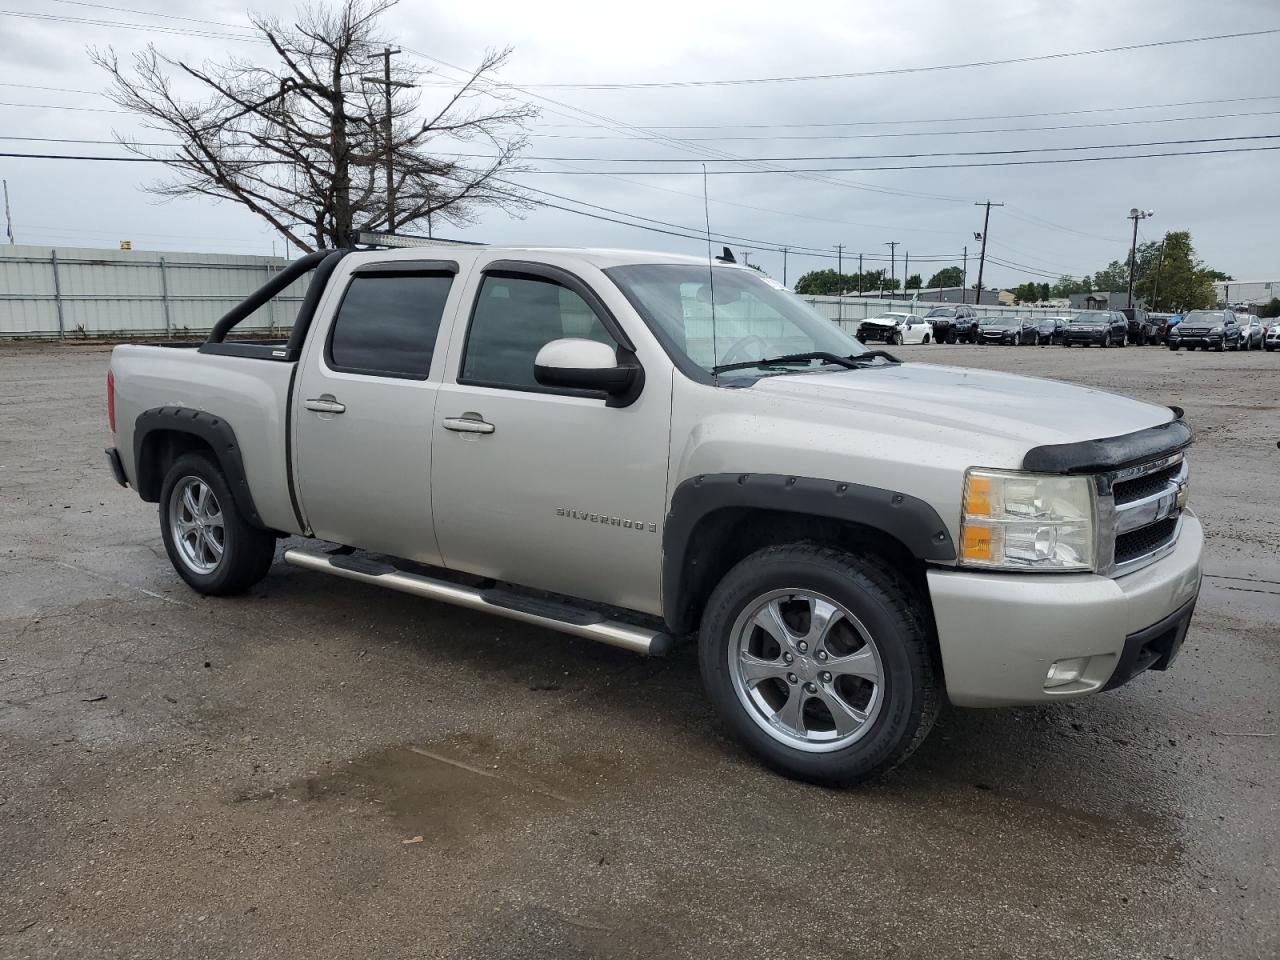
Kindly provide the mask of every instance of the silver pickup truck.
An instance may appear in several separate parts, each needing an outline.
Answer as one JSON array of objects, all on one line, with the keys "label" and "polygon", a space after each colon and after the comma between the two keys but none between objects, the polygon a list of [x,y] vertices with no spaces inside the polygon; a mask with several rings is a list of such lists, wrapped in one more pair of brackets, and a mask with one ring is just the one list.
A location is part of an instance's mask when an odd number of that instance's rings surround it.
[{"label": "silver pickup truck", "polygon": [[[188,347],[120,345],[112,354],[107,399],[115,446],[107,452],[116,478],[159,507],[161,535],[176,572],[197,592],[221,595],[243,590],[267,575],[281,537],[310,539],[283,551],[283,561],[314,571],[530,622],[647,654],[666,653],[676,638],[696,635],[706,691],[725,724],[758,758],[789,775],[830,785],[857,782],[899,764],[927,735],[944,695],[961,707],[1043,703],[1099,692],[1171,663],[1186,633],[1201,581],[1202,528],[1186,505],[1190,432],[1179,411],[1053,381],[914,363],[865,347],[786,291],[733,262],[634,252],[437,245],[324,252],[304,257],[219,322],[205,343]],[[287,342],[228,339],[235,325],[309,272],[310,282]]]}]

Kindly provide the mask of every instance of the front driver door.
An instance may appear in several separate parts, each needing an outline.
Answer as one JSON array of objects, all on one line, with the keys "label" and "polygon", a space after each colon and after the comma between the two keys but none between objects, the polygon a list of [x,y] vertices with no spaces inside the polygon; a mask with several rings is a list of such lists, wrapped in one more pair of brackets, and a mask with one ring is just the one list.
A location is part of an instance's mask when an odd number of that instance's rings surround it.
[{"label": "front driver door", "polygon": [[542,264],[491,263],[478,283],[468,328],[455,337],[448,371],[440,388],[433,442],[432,497],[439,544],[447,566],[495,579],[652,613],[660,612],[661,534],[665,511],[671,383],[653,374],[658,364],[650,361],[642,394],[626,407],[609,407],[603,396],[540,386],[534,378],[534,358],[543,344],[564,337],[582,337],[629,349],[634,345],[599,295],[577,276]]}]

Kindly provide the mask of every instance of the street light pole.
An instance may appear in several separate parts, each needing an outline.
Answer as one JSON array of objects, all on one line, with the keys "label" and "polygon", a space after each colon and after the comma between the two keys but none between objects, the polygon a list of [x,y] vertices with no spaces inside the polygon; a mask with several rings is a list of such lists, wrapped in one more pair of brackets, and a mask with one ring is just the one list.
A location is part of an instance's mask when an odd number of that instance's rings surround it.
[{"label": "street light pole", "polygon": [[892,287],[890,292],[891,297],[896,290],[896,246],[900,243],[897,241],[892,241],[884,243],[891,248],[891,264],[890,279],[892,283]]},{"label": "street light pole", "polygon": [[1136,265],[1136,242],[1139,220],[1148,218],[1154,215],[1154,211],[1144,211],[1137,208],[1131,208],[1128,217],[1133,220],[1133,227],[1129,267],[1129,273],[1127,303],[1127,308],[1132,308]]}]

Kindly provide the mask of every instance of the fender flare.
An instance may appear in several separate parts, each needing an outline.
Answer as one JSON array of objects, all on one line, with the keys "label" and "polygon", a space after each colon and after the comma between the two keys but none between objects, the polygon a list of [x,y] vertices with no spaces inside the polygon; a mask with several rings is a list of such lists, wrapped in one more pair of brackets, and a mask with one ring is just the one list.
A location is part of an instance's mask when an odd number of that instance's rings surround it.
[{"label": "fender flare", "polygon": [[681,482],[675,489],[663,530],[663,613],[665,621],[674,627],[684,623],[689,589],[686,564],[695,545],[692,540],[701,520],[724,508],[759,509],[850,522],[878,531],[897,541],[920,561],[954,564],[957,553],[948,527],[928,502],[907,494],[851,482],[771,474],[701,474]]},{"label": "fender flare", "polygon": [[256,508],[245,473],[241,451],[233,429],[227,421],[210,413],[177,406],[150,408],[136,418],[133,439],[135,474],[139,481],[139,494],[146,502],[159,502],[160,485],[154,481],[144,482],[143,458],[148,435],[158,431],[165,431],[188,434],[199,438],[209,445],[230,487],[236,506],[249,524],[259,528],[266,529]]}]

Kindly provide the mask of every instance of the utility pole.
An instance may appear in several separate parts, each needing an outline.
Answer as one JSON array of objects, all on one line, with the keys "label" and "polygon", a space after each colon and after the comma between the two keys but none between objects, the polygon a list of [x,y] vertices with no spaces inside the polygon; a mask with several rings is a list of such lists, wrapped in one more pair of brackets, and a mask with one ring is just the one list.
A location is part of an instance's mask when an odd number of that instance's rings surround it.
[{"label": "utility pole", "polygon": [[10,210],[9,195],[7,185],[7,180],[3,180],[4,209],[8,242],[11,246],[16,244],[13,230]]},{"label": "utility pole", "polygon": [[1133,220],[1133,227],[1129,268],[1127,307],[1132,309],[1133,303],[1133,295],[1136,265],[1136,242],[1139,220],[1153,216],[1154,211],[1144,211],[1137,208],[1131,208],[1128,217]]},{"label": "utility pole", "polygon": [[966,303],[967,289],[967,244],[963,251],[963,265],[962,274],[961,297],[961,304]]},{"label": "utility pole", "polygon": [[380,55],[383,60],[383,77],[371,76],[364,76],[360,78],[362,82],[383,85],[385,97],[385,108],[383,122],[385,174],[386,180],[386,203],[387,233],[395,233],[396,195],[394,176],[393,88],[411,88],[415,85],[405,81],[393,80],[391,76],[391,57],[402,52],[398,49],[386,47]]},{"label": "utility pole", "polygon": [[884,243],[891,248],[891,263],[890,280],[893,281],[891,292],[891,297],[896,290],[896,247],[901,242],[895,241]]},{"label": "utility pole", "polygon": [[863,254],[860,253],[858,257],[858,292],[860,296],[862,292],[863,266]]},{"label": "utility pole", "polygon": [[1003,203],[994,203],[988,199],[983,202],[976,202],[975,205],[985,207],[983,232],[980,237],[981,243],[979,270],[976,289],[975,304],[980,305],[981,299],[982,285],[985,263],[985,250],[987,242],[987,236],[989,225],[989,214],[992,206],[1003,206]]},{"label": "utility pole", "polygon": [[1151,309],[1158,309],[1156,305],[1159,279],[1162,269],[1164,249],[1166,240],[1162,239],[1157,269],[1153,278],[1152,294],[1151,301],[1149,305]]},{"label": "utility pole", "polygon": [[743,251],[742,255],[743,257],[743,262],[744,266],[750,266],[749,262],[749,258],[750,254],[749,251]]},{"label": "utility pole", "polygon": [[787,246],[782,248],[783,260],[783,286],[787,287],[787,260],[788,250]]},{"label": "utility pole", "polygon": [[909,263],[909,251],[904,251],[904,283],[903,288],[905,297],[910,276]]},{"label": "utility pole", "polygon": [[843,244],[837,244],[835,248],[837,251],[837,257],[838,261],[837,274],[841,279],[841,283],[843,283],[843,273],[842,260]]}]

